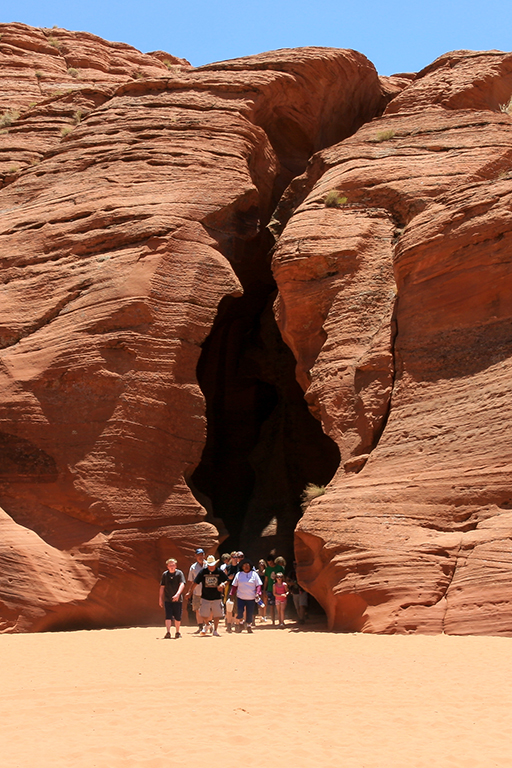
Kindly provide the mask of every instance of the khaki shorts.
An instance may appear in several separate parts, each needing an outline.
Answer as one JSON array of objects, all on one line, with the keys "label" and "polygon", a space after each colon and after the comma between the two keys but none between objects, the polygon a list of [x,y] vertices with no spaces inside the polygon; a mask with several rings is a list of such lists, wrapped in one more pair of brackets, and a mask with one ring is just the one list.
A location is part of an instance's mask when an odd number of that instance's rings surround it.
[{"label": "khaki shorts", "polygon": [[210,617],[210,612],[213,616],[213,618],[222,618],[223,616],[222,602],[220,599],[216,600],[209,600],[201,599],[201,603],[200,612],[201,617],[206,619]]},{"label": "khaki shorts", "polygon": [[196,612],[200,609],[201,601],[201,595],[192,594],[191,605],[193,611]]}]

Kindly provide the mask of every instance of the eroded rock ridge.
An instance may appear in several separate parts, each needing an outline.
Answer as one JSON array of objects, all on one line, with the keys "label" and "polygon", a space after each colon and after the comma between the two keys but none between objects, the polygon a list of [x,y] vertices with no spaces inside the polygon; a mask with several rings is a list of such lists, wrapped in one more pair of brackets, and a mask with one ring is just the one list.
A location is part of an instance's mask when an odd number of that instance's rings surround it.
[{"label": "eroded rock ridge", "polygon": [[[130,624],[157,620],[156,585],[166,557],[176,555],[185,570],[198,543],[212,552],[226,535],[255,555],[264,544],[285,547],[294,532],[300,579],[325,609],[332,629],[382,632],[512,633],[507,586],[512,567],[509,422],[510,418],[511,286],[510,263],[512,124],[505,107],[512,94],[512,57],[498,52],[448,54],[418,74],[379,78],[372,64],[358,52],[323,48],[280,51],[197,68],[162,51],[148,54],[86,34],[1,24],[0,232],[2,296],[0,324],[0,631],[19,631]],[[307,480],[329,485],[300,518],[299,493]]]}]

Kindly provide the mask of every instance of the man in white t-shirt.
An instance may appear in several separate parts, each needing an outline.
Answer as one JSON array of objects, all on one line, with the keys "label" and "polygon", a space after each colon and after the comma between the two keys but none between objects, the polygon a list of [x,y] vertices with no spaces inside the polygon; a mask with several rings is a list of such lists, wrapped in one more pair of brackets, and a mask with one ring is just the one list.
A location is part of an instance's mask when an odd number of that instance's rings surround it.
[{"label": "man in white t-shirt", "polygon": [[199,634],[203,627],[203,621],[200,612],[202,585],[195,584],[195,578],[205,566],[204,563],[205,553],[202,548],[198,548],[195,553],[196,561],[190,568],[188,573],[186,589],[185,600],[192,596],[192,610],[195,612],[198,628],[194,634]]}]

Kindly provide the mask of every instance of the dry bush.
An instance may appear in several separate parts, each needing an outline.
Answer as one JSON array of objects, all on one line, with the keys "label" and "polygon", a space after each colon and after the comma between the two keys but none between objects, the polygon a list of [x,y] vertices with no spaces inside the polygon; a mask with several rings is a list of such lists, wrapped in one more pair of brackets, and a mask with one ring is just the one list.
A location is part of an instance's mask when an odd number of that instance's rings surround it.
[{"label": "dry bush", "polygon": [[7,110],[0,118],[0,128],[3,128],[11,126],[13,122],[14,122],[18,119],[20,115],[19,111],[15,110]]},{"label": "dry bush", "polygon": [[324,205],[327,207],[332,207],[336,208],[346,204],[348,201],[348,197],[342,196],[338,190],[330,190],[327,194],[324,199]]},{"label": "dry bush", "polygon": [[501,104],[499,105],[501,113],[502,112],[508,114],[512,114],[512,96],[506,104]]},{"label": "dry bush", "polygon": [[394,137],[395,136],[395,132],[393,130],[389,129],[378,132],[375,138],[375,141],[379,142],[386,141]]},{"label": "dry bush", "polygon": [[314,499],[326,493],[326,489],[324,485],[320,486],[312,483],[308,483],[305,488],[301,495],[301,507],[303,511],[307,508]]}]

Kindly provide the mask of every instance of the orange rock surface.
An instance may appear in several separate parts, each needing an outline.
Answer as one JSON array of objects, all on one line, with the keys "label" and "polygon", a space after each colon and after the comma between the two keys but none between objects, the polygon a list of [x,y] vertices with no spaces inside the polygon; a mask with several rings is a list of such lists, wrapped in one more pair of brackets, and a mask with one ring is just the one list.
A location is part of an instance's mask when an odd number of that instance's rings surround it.
[{"label": "orange rock surface", "polygon": [[373,66],[359,53],[329,49],[282,51],[192,70],[186,63],[162,53],[143,55],[128,46],[106,43],[91,35],[55,30],[38,30],[15,24],[0,26],[3,113],[0,140],[0,239],[2,259],[2,302],[0,309],[0,504],[2,508],[0,547],[0,630],[19,631],[130,624],[158,619],[157,584],[167,556],[175,555],[185,571],[198,544],[214,552],[219,541],[215,520],[194,497],[187,483],[199,463],[206,436],[205,403],[195,375],[198,358],[223,298],[241,296],[247,276],[244,243],[257,239],[286,183],[304,170],[311,154],[348,136],[383,109],[387,99]]},{"label": "orange rock surface", "polygon": [[[332,628],[351,631],[474,634],[512,634],[512,612],[508,585],[512,568],[511,422],[512,282],[512,227],[511,118],[500,109],[512,92],[509,54],[460,52],[444,56],[423,72],[391,102],[382,117],[362,127],[354,136],[314,157],[305,178],[296,181],[295,211],[284,228],[274,256],[274,270],[280,293],[276,308],[281,330],[296,355],[298,377],[313,408],[340,447],[341,467],[324,495],[312,501],[295,534],[302,583],[325,605]],[[335,208],[325,207],[325,195],[334,188],[347,201]]]},{"label": "orange rock surface", "polygon": [[512,568],[511,418],[512,288],[512,122],[506,108],[512,93],[512,56],[495,51],[447,53],[420,73],[381,78],[362,53],[325,48],[283,50],[197,68],[164,52],[145,53],[83,33],[0,24],[0,254],[2,259],[0,325],[0,632],[134,624],[160,620],[156,587],[167,556],[176,556],[185,572],[198,544],[212,553],[233,530],[250,552],[285,543],[299,518],[299,493],[306,479],[331,483],[308,507],[295,530],[299,580],[325,609],[333,630],[512,635],[512,604],[508,590]]}]

